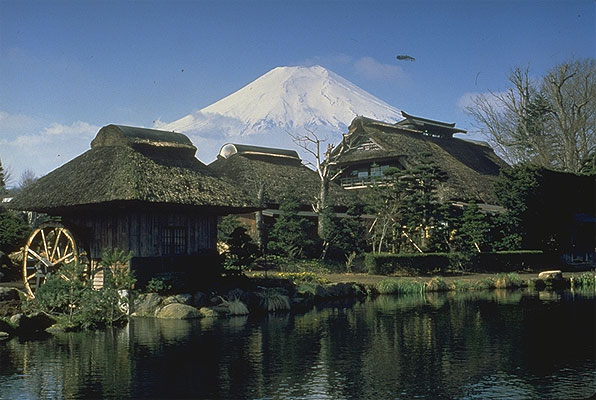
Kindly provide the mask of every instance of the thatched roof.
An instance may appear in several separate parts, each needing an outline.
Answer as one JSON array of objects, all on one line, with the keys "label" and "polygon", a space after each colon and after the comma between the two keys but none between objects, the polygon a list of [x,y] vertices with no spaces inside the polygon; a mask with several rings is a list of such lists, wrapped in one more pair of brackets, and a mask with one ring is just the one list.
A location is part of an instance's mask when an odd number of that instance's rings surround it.
[{"label": "thatched roof", "polygon": [[[301,199],[304,206],[310,206],[319,192],[320,181],[316,172],[303,165],[296,152],[292,150],[278,149],[250,146],[250,151],[242,151],[245,145],[227,144],[222,147],[219,158],[208,166],[216,172],[216,173],[241,186],[256,199],[262,183],[264,186],[264,202],[267,207],[277,207],[290,190]],[[351,195],[336,184],[331,184],[329,194],[330,205],[341,206],[350,204]],[[225,148],[229,149],[233,145],[238,151],[225,157],[221,156]],[[258,153],[255,149],[259,149]],[[293,154],[290,158],[289,154]]]},{"label": "thatched roof", "polygon": [[[448,180],[442,189],[442,197],[451,200],[475,200],[486,203],[494,203],[494,198],[492,185],[500,170],[508,166],[488,145],[418,130],[399,124],[389,124],[358,116],[351,123],[345,142],[350,149],[343,154],[339,161],[341,166],[362,164],[374,162],[394,162],[406,168],[410,166],[425,153],[431,153],[432,157],[448,175]],[[336,151],[341,151],[341,145]]]},{"label": "thatched roof", "polygon": [[228,211],[255,206],[242,190],[221,179],[194,156],[196,149],[187,137],[178,133],[114,125],[108,125],[100,130],[91,144],[91,149],[45,176],[26,188],[11,201],[9,208],[59,214],[83,208],[96,208],[116,203],[164,204],[227,210]]}]

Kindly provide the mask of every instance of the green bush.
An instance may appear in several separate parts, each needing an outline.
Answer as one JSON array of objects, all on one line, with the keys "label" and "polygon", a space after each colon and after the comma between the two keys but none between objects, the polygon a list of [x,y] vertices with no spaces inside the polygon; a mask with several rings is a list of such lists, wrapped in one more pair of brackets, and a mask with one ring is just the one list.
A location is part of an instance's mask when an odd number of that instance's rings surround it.
[{"label": "green bush", "polygon": [[172,285],[168,283],[166,278],[162,277],[154,277],[147,282],[145,289],[146,292],[150,293],[154,293],[163,294],[168,293],[172,289]]},{"label": "green bush", "polygon": [[55,316],[62,328],[75,330],[82,329],[93,329],[106,326],[118,325],[127,321],[128,298],[122,296],[134,285],[135,279],[126,267],[129,257],[122,252],[115,251],[103,254],[107,257],[100,262],[104,267],[104,286],[100,289],[94,289],[85,275],[87,265],[79,263],[70,263],[62,265],[58,271],[47,278],[46,282],[37,289],[35,298],[25,303],[25,312],[42,312]]}]

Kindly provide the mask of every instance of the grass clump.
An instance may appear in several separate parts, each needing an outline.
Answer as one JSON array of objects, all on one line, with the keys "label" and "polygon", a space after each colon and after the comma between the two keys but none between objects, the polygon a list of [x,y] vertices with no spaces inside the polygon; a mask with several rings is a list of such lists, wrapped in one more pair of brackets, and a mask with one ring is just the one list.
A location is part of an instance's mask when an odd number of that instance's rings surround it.
[{"label": "grass clump", "polygon": [[376,285],[377,291],[381,294],[409,294],[424,293],[425,289],[425,285],[424,283],[411,280],[401,279],[394,279],[390,278],[379,281]]},{"label": "grass clump", "polygon": [[446,291],[450,290],[450,288],[446,281],[441,277],[436,276],[438,277],[434,277],[425,283],[425,290],[428,292],[432,291],[433,292]]},{"label": "grass clump", "polygon": [[572,278],[571,282],[572,288],[580,288],[587,289],[589,288],[596,289],[596,274],[592,272],[585,272],[580,275]]},{"label": "grass clump", "polygon": [[474,285],[469,281],[465,280],[454,280],[450,285],[450,289],[459,292],[472,290]]},{"label": "grass clump", "polygon": [[270,312],[283,311],[287,311],[291,309],[290,304],[289,297],[281,292],[275,288],[267,288],[262,291],[256,294],[259,298],[261,308],[266,311]]},{"label": "grass clump", "polygon": [[232,298],[231,300],[227,300],[221,297],[220,298],[221,300],[223,305],[227,307],[229,311],[229,315],[248,315],[249,311],[246,305],[241,301],[237,298]]},{"label": "grass clump", "polygon": [[498,289],[517,288],[525,286],[523,281],[520,276],[516,273],[499,273],[494,281],[494,286]]}]

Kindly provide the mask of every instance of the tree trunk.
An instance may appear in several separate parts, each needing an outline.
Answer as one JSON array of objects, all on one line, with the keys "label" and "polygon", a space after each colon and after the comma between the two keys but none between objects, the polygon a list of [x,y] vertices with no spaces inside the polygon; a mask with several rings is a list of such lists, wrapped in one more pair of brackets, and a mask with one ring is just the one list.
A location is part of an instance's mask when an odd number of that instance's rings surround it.
[{"label": "tree trunk", "polygon": [[[264,252],[264,230],[263,215],[262,210],[256,211],[255,219],[257,234],[257,243],[261,252]],[[258,206],[262,208],[264,205],[264,182],[260,186],[258,193]]]}]

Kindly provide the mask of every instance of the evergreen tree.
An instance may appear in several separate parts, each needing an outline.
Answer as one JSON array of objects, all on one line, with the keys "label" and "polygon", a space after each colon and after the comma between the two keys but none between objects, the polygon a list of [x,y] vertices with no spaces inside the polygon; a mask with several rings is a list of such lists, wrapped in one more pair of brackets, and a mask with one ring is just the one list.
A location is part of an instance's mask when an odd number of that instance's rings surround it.
[{"label": "evergreen tree", "polygon": [[317,242],[316,228],[315,224],[307,219],[297,215],[300,208],[300,203],[298,198],[292,193],[287,195],[280,205],[281,216],[277,217],[269,234],[269,240],[267,247],[272,253],[293,258],[313,257],[316,253]]}]

